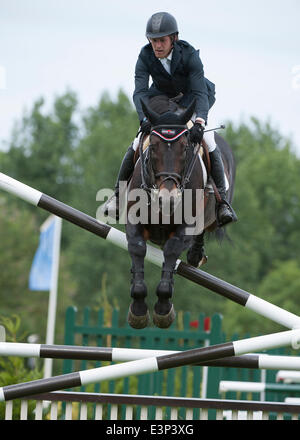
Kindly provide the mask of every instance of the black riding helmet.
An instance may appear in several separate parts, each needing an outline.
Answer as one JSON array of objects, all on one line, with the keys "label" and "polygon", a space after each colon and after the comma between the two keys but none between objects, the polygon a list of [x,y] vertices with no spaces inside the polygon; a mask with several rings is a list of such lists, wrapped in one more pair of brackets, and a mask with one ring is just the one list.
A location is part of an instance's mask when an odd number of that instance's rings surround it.
[{"label": "black riding helmet", "polygon": [[147,23],[146,32],[146,38],[157,38],[169,35],[178,33],[178,28],[176,20],[172,15],[166,12],[160,12],[153,14],[150,18]]}]

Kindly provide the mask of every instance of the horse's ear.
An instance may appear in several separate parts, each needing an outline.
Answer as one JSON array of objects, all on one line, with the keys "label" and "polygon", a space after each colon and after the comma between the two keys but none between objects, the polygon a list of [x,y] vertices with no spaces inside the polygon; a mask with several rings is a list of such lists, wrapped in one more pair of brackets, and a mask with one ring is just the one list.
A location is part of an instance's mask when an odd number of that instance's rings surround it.
[{"label": "horse's ear", "polygon": [[149,120],[151,122],[152,126],[156,125],[159,117],[160,115],[158,114],[154,111],[149,108],[146,104],[143,99],[141,99],[141,103],[143,111],[145,115]]},{"label": "horse's ear", "polygon": [[196,99],[195,97],[189,106],[184,112],[180,114],[181,121],[183,125],[187,123],[191,118],[194,112],[196,104]]}]

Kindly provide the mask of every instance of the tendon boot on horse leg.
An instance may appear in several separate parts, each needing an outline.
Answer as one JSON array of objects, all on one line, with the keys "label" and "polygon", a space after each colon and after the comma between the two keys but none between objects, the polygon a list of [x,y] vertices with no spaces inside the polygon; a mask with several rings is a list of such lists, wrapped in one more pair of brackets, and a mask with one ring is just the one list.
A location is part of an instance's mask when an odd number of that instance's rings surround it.
[{"label": "tendon boot on horse leg", "polygon": [[119,198],[120,200],[119,184],[124,181],[127,182],[131,176],[133,172],[134,168],[134,159],[135,151],[132,144],[131,144],[126,152],[121,165],[115,186],[115,192],[113,196],[107,201],[104,207],[104,212],[103,210],[105,216],[109,216],[118,220],[120,215],[119,208]]},{"label": "tendon boot on horse leg", "polygon": [[150,318],[148,308],[145,299],[147,295],[147,289],[146,285],[144,281],[144,272],[143,268],[138,271],[133,267],[131,270],[132,275],[131,284],[131,297],[134,299],[129,308],[128,315],[127,319],[130,326],[136,329],[141,329],[147,327],[150,321]]},{"label": "tendon boot on horse leg", "polygon": [[[132,275],[131,284],[131,297],[134,299],[129,308],[127,319],[130,326],[136,329],[141,329],[146,327],[150,321],[150,317],[147,304],[146,305],[145,299],[147,295],[147,288],[144,279],[144,260],[146,253],[146,244],[142,236],[136,235],[134,233],[135,225],[127,225],[127,230],[128,250],[132,260],[132,266],[131,271]],[[131,234],[128,234],[128,230],[130,230]]]},{"label": "tendon boot on horse leg", "polygon": [[226,187],[225,180],[224,167],[220,151],[217,145],[214,150],[209,152],[209,154],[211,165],[211,175],[214,181],[220,196],[220,200],[217,200],[216,207],[216,214],[218,226],[220,227],[232,222],[237,221],[237,218],[235,212],[226,199]]},{"label": "tendon boot on horse leg", "polygon": [[177,260],[184,249],[188,247],[185,236],[182,234],[179,236],[174,236],[168,239],[163,249],[165,262],[163,264],[161,280],[157,288],[156,292],[158,299],[154,306],[153,317],[153,321],[156,326],[160,328],[168,328],[172,323],[176,317],[176,313],[173,305],[170,299],[172,298],[174,289],[174,282],[173,277]]},{"label": "tendon boot on horse leg", "polygon": [[158,299],[154,307],[153,316],[153,321],[156,326],[160,328],[168,328],[172,323],[176,317],[176,313],[173,305],[170,301],[173,295],[174,287],[174,282],[173,277],[174,271],[165,270],[165,264],[163,264],[162,277],[160,282],[157,288],[156,292]]},{"label": "tendon boot on horse leg", "polygon": [[196,268],[201,266],[207,262],[207,256],[205,255],[204,244],[204,236],[205,232],[202,232],[202,233],[194,237],[192,245],[188,251],[187,254],[187,262],[191,265]]}]

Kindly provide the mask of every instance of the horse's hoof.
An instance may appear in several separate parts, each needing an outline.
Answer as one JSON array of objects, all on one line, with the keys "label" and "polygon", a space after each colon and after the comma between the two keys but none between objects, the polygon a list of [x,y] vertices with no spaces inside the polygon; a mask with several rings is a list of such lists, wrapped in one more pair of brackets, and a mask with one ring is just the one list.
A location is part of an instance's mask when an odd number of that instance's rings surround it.
[{"label": "horse's hoof", "polygon": [[130,326],[135,329],[142,329],[148,326],[150,322],[150,317],[148,309],[145,315],[135,315],[132,311],[132,305],[130,305],[128,312],[127,320]]},{"label": "horse's hoof", "polygon": [[167,314],[163,315],[160,314],[155,311],[155,309],[154,308],[153,315],[153,322],[156,327],[163,328],[169,328],[171,324],[172,324],[176,317],[176,313],[173,305],[172,303],[170,311]]},{"label": "horse's hoof", "polygon": [[201,253],[200,256],[198,253],[189,251],[187,254],[187,262],[192,266],[198,268],[202,266],[207,263],[208,257],[205,255]]},{"label": "horse's hoof", "polygon": [[204,255],[198,264],[198,268],[202,266],[207,263],[208,259],[208,257]]}]

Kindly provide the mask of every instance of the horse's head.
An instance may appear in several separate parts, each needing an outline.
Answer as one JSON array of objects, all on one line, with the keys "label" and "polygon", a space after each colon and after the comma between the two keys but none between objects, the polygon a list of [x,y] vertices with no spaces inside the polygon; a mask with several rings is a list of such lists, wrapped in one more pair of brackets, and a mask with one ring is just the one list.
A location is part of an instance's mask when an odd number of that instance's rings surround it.
[{"label": "horse's head", "polygon": [[183,181],[186,164],[188,141],[188,132],[187,123],[193,115],[195,104],[195,99],[188,108],[180,114],[169,112],[159,114],[152,110],[142,101],[143,111],[151,123],[152,127],[150,135],[149,154],[149,164],[154,181],[152,184],[158,191],[158,197],[160,209],[166,206],[172,212],[182,195],[181,188]]}]

